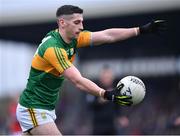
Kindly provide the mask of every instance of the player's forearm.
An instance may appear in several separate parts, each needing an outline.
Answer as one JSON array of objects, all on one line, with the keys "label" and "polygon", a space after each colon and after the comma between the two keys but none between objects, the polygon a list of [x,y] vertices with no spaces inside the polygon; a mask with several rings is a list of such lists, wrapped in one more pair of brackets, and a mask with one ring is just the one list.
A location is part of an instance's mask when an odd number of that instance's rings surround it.
[{"label": "player's forearm", "polygon": [[135,27],[133,28],[115,28],[107,29],[102,31],[92,32],[92,44],[95,45],[99,45],[109,43],[113,43],[119,41],[125,40],[135,36],[139,35],[140,31],[139,33],[139,27]]},{"label": "player's forearm", "polygon": [[104,95],[105,90],[96,85],[95,83],[90,80],[86,78],[82,77],[82,78],[78,80],[75,84],[78,89],[79,87],[79,89],[87,92],[95,96],[99,96],[103,97]]},{"label": "player's forearm", "polygon": [[107,34],[110,38],[109,42],[111,43],[124,40],[129,39],[129,38],[137,36],[139,33],[139,28],[137,27],[133,27],[135,28],[117,28],[109,29],[105,30],[106,36]]},{"label": "player's forearm", "polygon": [[96,96],[100,96],[103,97],[104,95],[104,91],[106,91],[95,84],[95,83],[88,79],[83,77],[76,67],[72,65],[72,66],[64,71],[63,75],[72,82],[75,86],[81,90],[83,90],[91,94]]}]

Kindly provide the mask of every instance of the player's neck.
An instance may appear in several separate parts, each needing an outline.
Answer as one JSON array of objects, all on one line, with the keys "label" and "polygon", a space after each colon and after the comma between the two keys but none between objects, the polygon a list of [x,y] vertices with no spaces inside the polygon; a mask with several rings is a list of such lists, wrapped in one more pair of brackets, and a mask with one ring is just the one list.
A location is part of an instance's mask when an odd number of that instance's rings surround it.
[{"label": "player's neck", "polygon": [[65,42],[68,44],[71,43],[71,39],[70,38],[69,39],[67,35],[63,30],[59,29],[59,33],[64,41]]}]

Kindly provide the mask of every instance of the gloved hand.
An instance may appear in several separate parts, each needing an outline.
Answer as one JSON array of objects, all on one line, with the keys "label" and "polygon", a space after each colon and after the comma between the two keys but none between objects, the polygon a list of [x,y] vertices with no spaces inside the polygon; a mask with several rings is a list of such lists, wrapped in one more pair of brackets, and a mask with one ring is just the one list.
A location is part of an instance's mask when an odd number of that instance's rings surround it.
[{"label": "gloved hand", "polygon": [[165,31],[167,29],[167,25],[165,20],[154,20],[156,21],[152,21],[149,23],[139,27],[140,33],[141,34],[151,33],[155,33],[160,34],[160,33]]},{"label": "gloved hand", "polygon": [[125,106],[129,106],[132,105],[133,102],[131,101],[132,97],[130,96],[126,96],[121,94],[120,92],[124,85],[125,84],[120,84],[120,85],[116,87],[116,88],[111,91],[105,91],[104,96],[104,98],[113,102],[116,104]]}]

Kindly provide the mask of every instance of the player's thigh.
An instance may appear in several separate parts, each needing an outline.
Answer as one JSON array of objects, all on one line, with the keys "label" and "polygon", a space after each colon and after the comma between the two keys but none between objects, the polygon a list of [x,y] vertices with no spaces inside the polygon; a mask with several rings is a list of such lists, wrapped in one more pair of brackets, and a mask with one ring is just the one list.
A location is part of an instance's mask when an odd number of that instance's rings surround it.
[{"label": "player's thigh", "polygon": [[33,135],[62,135],[58,129],[55,123],[53,122],[48,122],[50,123],[43,124],[36,127],[31,130],[30,133]]}]

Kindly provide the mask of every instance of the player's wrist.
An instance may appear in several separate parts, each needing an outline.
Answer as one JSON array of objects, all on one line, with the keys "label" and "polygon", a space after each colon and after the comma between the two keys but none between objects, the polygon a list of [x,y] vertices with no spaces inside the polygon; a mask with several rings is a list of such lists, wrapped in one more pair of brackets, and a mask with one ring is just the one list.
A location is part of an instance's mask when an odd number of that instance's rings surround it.
[{"label": "player's wrist", "polygon": [[99,97],[105,98],[104,97],[105,90],[101,88],[99,92]]},{"label": "player's wrist", "polygon": [[139,27],[136,27],[134,28],[135,36],[138,36],[140,33]]}]

